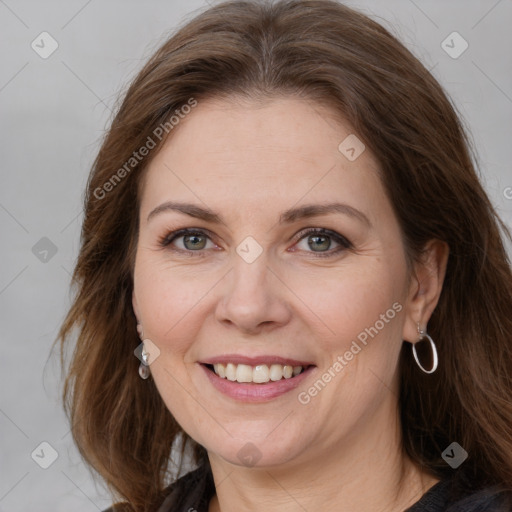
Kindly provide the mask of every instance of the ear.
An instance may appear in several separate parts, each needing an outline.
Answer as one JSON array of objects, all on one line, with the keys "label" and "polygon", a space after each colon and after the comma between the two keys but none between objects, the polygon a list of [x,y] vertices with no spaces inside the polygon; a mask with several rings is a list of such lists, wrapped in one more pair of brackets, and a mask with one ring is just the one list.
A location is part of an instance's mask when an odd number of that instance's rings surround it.
[{"label": "ear", "polygon": [[413,343],[418,339],[418,322],[424,330],[438,302],[442,290],[449,253],[449,248],[447,244],[439,240],[433,239],[426,244],[419,261],[415,262],[410,281],[408,297],[406,307],[406,315],[403,329],[402,338]]}]

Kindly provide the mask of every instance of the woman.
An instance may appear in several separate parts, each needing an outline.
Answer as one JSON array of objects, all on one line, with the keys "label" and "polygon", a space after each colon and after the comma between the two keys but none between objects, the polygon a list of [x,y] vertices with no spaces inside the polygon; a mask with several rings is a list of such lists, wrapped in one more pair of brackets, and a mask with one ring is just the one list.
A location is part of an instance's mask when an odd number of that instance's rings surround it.
[{"label": "woman", "polygon": [[[63,345],[75,328],[79,336],[63,392],[76,443],[86,461],[102,476],[121,503],[111,510],[150,511],[311,510],[342,511],[512,511],[512,295],[511,271],[500,233],[507,234],[477,178],[467,137],[445,93],[420,62],[381,26],[359,13],[331,0],[287,0],[268,4],[239,1],[219,4],[193,19],[159,49],[132,83],[97,156],[88,184],[81,247],[74,278],[79,291],[59,335]],[[191,454],[194,470],[178,479],[186,454]]]}]

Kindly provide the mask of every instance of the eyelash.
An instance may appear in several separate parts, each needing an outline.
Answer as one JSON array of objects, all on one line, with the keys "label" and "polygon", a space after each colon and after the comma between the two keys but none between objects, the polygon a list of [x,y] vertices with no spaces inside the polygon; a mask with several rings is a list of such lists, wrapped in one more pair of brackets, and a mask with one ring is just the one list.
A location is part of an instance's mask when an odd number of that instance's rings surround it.
[{"label": "eyelash", "polygon": [[[300,232],[294,237],[297,243],[311,234],[324,235],[334,240],[340,247],[324,252],[307,251],[315,255],[315,257],[324,258],[332,257],[344,250],[352,248],[351,242],[341,235],[333,231],[323,228],[308,228]],[[187,228],[174,231],[159,239],[159,245],[163,248],[167,248],[176,252],[184,253],[191,257],[195,256],[204,257],[204,250],[199,250],[195,251],[175,248],[170,248],[171,243],[180,237],[194,235],[205,236],[211,240],[210,234],[207,230]],[[197,255],[193,253],[198,253]]]}]

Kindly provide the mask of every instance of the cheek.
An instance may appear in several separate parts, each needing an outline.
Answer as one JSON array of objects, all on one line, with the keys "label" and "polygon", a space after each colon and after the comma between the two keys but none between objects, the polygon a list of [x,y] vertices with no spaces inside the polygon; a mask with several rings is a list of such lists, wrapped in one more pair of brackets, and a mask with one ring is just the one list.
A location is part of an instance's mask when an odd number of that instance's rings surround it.
[{"label": "cheek", "polygon": [[335,269],[314,272],[309,275],[296,272],[288,274],[290,286],[303,301],[302,314],[309,319],[310,325],[317,326],[319,340],[325,353],[332,357],[332,353],[347,350],[353,340],[357,339],[358,335],[363,339],[367,330],[376,325],[379,334],[386,333],[391,338],[396,338],[396,334],[401,332],[400,322],[395,320],[398,313],[403,307],[405,284],[405,271],[398,254],[395,259],[359,256],[358,264],[348,263]]},{"label": "cheek", "polygon": [[[322,417],[326,415],[330,418],[324,426],[325,432],[336,438],[341,425],[348,426],[363,422],[379,408],[393,384],[401,343],[405,290],[406,270],[398,253],[387,259],[380,257],[371,257],[361,260],[361,265],[349,265],[330,274],[328,278],[316,280],[314,287],[312,281],[301,278],[302,288],[297,280],[297,295],[308,297],[308,306],[322,322],[314,320],[324,334],[316,336],[318,352],[323,366],[318,378],[327,383],[320,393],[310,387],[304,390],[303,400],[311,400],[309,407]],[[344,406],[333,408],[333,403]],[[314,318],[309,312],[309,318]]]},{"label": "cheek", "polygon": [[150,255],[142,253],[135,268],[135,292],[140,316],[144,329],[144,337],[149,339],[160,349],[160,355],[151,366],[152,378],[166,406],[181,426],[189,433],[197,433],[197,424],[198,413],[195,400],[190,400],[189,392],[193,390],[190,377],[193,359],[189,354],[194,342],[198,338],[202,323],[197,319],[201,312],[201,299],[213,285],[205,280],[195,279],[187,273],[170,267],[161,261],[157,261]]},{"label": "cheek", "polygon": [[142,256],[135,272],[135,291],[140,315],[144,328],[144,335],[158,345],[161,351],[172,348],[172,354],[183,354],[193,338],[194,329],[199,330],[201,323],[191,320],[197,316],[200,307],[201,299],[211,287],[211,283],[207,280],[196,278],[192,273],[178,271],[163,264]]}]

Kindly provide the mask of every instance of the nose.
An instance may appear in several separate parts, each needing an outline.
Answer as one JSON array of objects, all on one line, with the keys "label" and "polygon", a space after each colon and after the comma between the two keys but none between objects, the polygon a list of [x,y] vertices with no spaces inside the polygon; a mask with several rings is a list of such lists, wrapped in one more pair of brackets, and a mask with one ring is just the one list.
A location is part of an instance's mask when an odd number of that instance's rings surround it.
[{"label": "nose", "polygon": [[222,290],[222,296],[217,305],[216,312],[216,320],[228,326],[235,327],[240,331],[246,334],[257,334],[263,331],[269,331],[282,326],[289,322],[291,317],[291,309],[286,298],[290,296],[290,292],[279,276],[269,266],[264,252],[255,262],[248,263],[236,255],[233,269],[225,277]]}]

